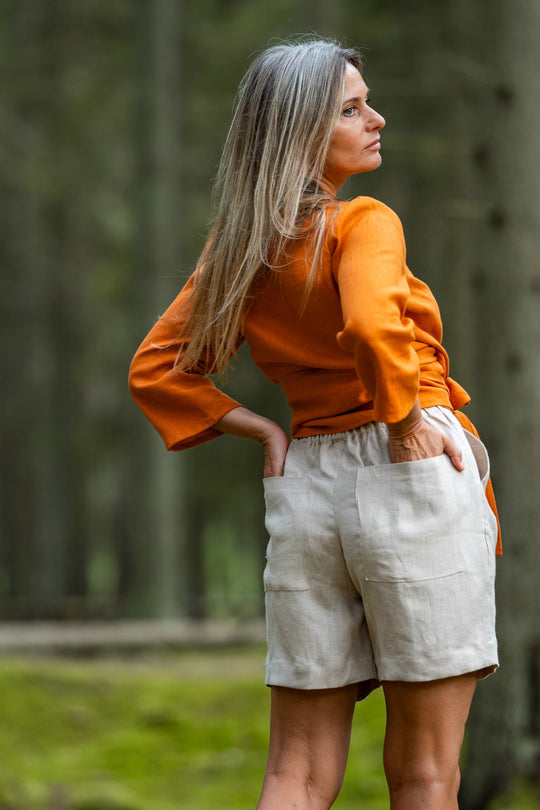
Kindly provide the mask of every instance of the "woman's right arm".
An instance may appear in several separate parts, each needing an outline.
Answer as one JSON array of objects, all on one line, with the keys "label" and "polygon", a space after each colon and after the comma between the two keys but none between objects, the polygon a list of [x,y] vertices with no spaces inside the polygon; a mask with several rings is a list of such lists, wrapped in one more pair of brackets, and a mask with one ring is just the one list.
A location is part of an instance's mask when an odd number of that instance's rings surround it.
[{"label": "woman's right arm", "polygon": [[373,400],[373,417],[375,421],[388,423],[401,421],[409,415],[418,397],[419,383],[419,360],[413,344],[415,339],[414,323],[406,312],[410,294],[405,257],[405,245],[400,221],[394,213],[380,202],[367,198],[357,198],[336,219],[337,244],[333,256],[334,275],[339,289],[344,326],[337,335],[337,342],[343,350],[353,354],[357,374],[363,386]]},{"label": "woman's right arm", "polygon": [[415,335],[414,324],[407,314],[407,305],[410,295],[407,277],[405,244],[401,224],[396,214],[380,202],[367,198],[358,198],[350,206],[337,224],[338,246],[334,254],[334,270],[340,293],[344,323],[343,330],[336,336],[342,349],[354,353],[357,373],[364,386],[373,398],[374,419],[387,424],[389,435],[389,451],[392,462],[412,461],[447,453],[458,471],[463,469],[460,452],[447,437],[425,422],[418,402],[419,364],[414,345]]},{"label": "woman's right arm", "polygon": [[419,460],[436,456],[446,452],[455,468],[460,471],[464,470],[461,452],[451,440],[443,433],[434,428],[423,420],[418,400],[408,415],[402,421],[387,424],[389,439],[388,443],[390,458],[393,463]]}]

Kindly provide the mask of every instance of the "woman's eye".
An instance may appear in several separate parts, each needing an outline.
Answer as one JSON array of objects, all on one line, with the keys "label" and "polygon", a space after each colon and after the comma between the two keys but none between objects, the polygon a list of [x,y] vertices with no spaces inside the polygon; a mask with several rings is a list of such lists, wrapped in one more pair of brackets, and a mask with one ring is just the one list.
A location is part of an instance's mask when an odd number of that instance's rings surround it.
[{"label": "woman's eye", "polygon": [[355,111],[355,107],[349,107],[343,111],[343,115],[347,117],[351,117],[353,116]]}]

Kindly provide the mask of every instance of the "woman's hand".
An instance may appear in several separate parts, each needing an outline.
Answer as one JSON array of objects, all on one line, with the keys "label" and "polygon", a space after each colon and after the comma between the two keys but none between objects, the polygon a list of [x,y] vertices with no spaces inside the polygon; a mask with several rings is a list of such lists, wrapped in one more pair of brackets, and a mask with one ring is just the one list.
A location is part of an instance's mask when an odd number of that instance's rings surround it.
[{"label": "woman's hand", "polygon": [[278,424],[241,406],[230,411],[213,426],[222,432],[244,437],[257,441],[264,447],[264,464],[263,477],[283,476],[286,454],[290,441],[289,437]]},{"label": "woman's hand", "polygon": [[388,423],[389,441],[388,445],[391,462],[394,463],[419,460],[434,457],[446,453],[450,458],[455,468],[461,472],[464,468],[461,452],[447,436],[423,420],[420,407],[417,402],[407,417],[399,423]]},{"label": "woman's hand", "polygon": [[266,478],[274,476],[283,476],[287,450],[291,440],[289,437],[277,424],[273,423],[275,427],[265,431],[260,440],[264,450],[264,464],[263,477]]}]

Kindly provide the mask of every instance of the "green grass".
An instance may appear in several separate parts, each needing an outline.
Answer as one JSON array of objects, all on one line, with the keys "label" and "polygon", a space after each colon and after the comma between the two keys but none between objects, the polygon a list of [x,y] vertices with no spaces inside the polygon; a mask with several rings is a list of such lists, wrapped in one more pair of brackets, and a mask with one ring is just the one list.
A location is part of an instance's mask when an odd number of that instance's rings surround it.
[{"label": "green grass", "polygon": [[[269,690],[263,685],[264,651],[260,649],[180,653],[151,658],[115,660],[0,659],[0,809],[7,810],[168,810],[253,809],[259,794],[266,757],[268,733]],[[373,810],[387,808],[386,793],[380,763],[383,714],[379,696],[372,696],[357,714],[351,757],[350,777],[336,807],[346,810],[363,804]]]},{"label": "green grass", "polygon": [[[266,758],[269,691],[263,684],[264,650],[252,649],[173,653],[153,657],[91,660],[37,659],[0,659],[0,810],[148,810],[253,810],[258,797]],[[387,810],[388,803],[381,763],[384,710],[380,689],[357,708],[348,769],[342,793],[335,806],[339,810]],[[537,798],[521,786],[514,796],[496,804],[489,810],[538,810]]]},{"label": "green grass", "polygon": [[498,798],[490,803],[488,810],[539,810],[540,806],[540,792],[532,786],[526,783],[526,781],[517,779],[510,794]]}]

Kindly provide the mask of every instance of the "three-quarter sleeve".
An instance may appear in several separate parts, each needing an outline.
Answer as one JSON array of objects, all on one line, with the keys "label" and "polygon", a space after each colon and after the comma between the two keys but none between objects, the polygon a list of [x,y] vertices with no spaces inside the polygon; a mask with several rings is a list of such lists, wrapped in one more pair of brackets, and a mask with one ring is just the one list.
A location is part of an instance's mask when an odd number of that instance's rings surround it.
[{"label": "three-quarter sleeve", "polygon": [[391,422],[399,421],[409,413],[417,399],[419,386],[419,362],[413,343],[415,336],[413,321],[406,315],[407,303],[411,295],[407,277],[405,245],[401,223],[396,214],[384,204],[364,196],[347,206],[346,213],[338,216],[335,223],[336,245],[333,257],[333,272],[339,289],[344,325],[337,335],[338,344],[344,350],[354,354],[356,370],[360,380],[373,399],[376,421]]},{"label": "three-quarter sleeve", "polygon": [[[241,404],[218,389],[205,373],[207,368],[200,362],[196,371],[180,371],[175,366],[180,344],[181,313],[193,287],[193,277],[191,277],[176,299],[158,321],[141,344],[132,360],[129,372],[129,385],[130,391],[137,404],[160,434],[168,450],[186,449],[214,438],[222,434],[212,426],[227,413]],[[236,349],[243,343],[243,338],[239,336]]]}]

